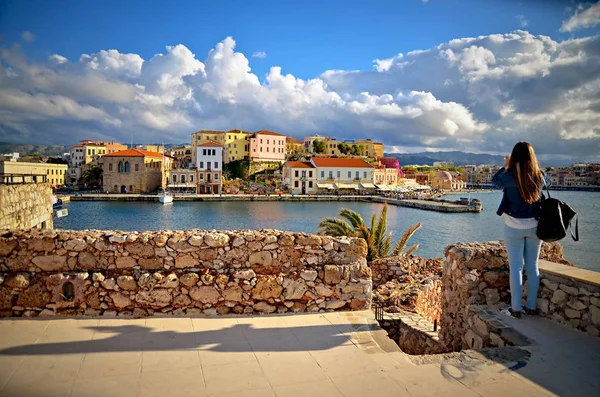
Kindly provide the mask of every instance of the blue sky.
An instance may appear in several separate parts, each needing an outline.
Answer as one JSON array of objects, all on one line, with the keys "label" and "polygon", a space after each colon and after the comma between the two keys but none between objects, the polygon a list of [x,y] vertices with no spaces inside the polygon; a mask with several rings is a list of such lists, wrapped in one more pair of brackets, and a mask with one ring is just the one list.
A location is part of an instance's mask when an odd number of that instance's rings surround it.
[{"label": "blue sky", "polygon": [[567,16],[568,1],[542,0],[517,1],[511,0],[431,0],[427,2],[415,0],[369,1],[365,0],[305,1],[226,1],[94,1],[49,1],[5,0],[0,12],[0,33],[7,42],[19,41],[22,31],[31,31],[37,39],[24,45],[25,52],[36,58],[45,58],[55,52],[71,59],[77,59],[81,53],[93,53],[103,49],[117,49],[121,52],[134,52],[147,59],[164,50],[164,46],[182,43],[201,58],[218,42],[230,35],[236,39],[238,51],[247,54],[265,51],[268,60],[251,59],[251,68],[261,78],[272,64],[279,65],[286,72],[301,78],[312,78],[329,69],[370,69],[373,59],[388,58],[400,53],[429,48],[456,38],[502,33],[522,28],[523,21],[528,21],[525,27],[530,33],[548,35],[557,41],[580,36],[589,32],[562,33],[557,28]]},{"label": "blue sky", "polygon": [[80,139],[129,141],[132,134],[147,142],[188,142],[191,133],[200,129],[270,129],[299,139],[315,133],[346,139],[370,137],[383,141],[390,152],[454,150],[505,154],[518,140],[529,140],[543,157],[600,161],[600,3],[562,0],[457,0],[231,1],[49,1],[1,0],[0,13],[0,141],[29,143],[68,144]]}]

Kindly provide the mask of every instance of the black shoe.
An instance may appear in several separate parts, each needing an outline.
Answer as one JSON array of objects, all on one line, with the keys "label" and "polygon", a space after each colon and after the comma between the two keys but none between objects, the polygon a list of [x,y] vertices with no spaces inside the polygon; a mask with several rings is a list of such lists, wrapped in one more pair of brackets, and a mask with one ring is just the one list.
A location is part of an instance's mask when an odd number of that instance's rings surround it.
[{"label": "black shoe", "polygon": [[524,310],[525,314],[529,316],[536,316],[540,314],[540,312],[539,308],[534,309],[530,309],[525,307]]},{"label": "black shoe", "polygon": [[511,308],[506,308],[502,309],[499,309],[500,314],[510,317],[517,318],[521,318],[521,312],[519,311],[515,311]]}]

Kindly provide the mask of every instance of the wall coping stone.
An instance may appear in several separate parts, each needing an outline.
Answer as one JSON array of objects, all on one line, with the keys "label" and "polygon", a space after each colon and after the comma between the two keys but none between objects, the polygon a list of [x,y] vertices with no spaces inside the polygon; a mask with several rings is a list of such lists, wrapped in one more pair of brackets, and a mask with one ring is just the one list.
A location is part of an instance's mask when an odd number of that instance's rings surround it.
[{"label": "wall coping stone", "polygon": [[539,269],[541,273],[547,273],[580,282],[600,287],[600,272],[596,271],[569,266],[540,259],[539,262]]}]

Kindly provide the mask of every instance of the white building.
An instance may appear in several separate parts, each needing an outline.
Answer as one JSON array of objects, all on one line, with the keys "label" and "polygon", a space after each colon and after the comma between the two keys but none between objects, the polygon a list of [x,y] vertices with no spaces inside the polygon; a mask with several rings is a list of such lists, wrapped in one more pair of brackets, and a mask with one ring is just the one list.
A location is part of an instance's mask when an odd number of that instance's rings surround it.
[{"label": "white building", "polygon": [[284,164],[283,171],[283,183],[288,186],[290,190],[293,194],[309,194],[317,192],[317,169],[311,162],[289,161]]},{"label": "white building", "polygon": [[304,138],[304,147],[306,152],[309,153],[314,153],[313,142],[316,140],[325,141],[327,138],[325,136],[317,135],[312,135],[314,136],[309,136]]},{"label": "white building", "polygon": [[221,145],[213,141],[207,141],[196,146],[196,158],[197,180],[198,187],[197,192],[201,194],[217,194],[221,193],[222,183],[223,149]]},{"label": "white building", "polygon": [[452,168],[454,167],[454,163],[452,162],[438,161],[440,162],[435,162],[433,163],[433,167],[444,168]]},{"label": "white building", "polygon": [[374,182],[374,173],[375,167],[362,159],[358,158],[312,158],[311,162],[317,169],[317,187],[320,189],[343,191],[351,191],[376,189]]}]

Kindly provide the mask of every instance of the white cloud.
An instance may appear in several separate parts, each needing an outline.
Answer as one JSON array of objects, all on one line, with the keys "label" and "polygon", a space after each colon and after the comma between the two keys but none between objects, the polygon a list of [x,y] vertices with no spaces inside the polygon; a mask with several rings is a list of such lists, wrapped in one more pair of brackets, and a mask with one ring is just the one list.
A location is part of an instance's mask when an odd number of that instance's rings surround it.
[{"label": "white cloud", "polygon": [[579,4],[576,9],[575,14],[568,19],[562,22],[562,25],[559,31],[566,32],[570,32],[581,29],[594,27],[600,24],[600,2],[593,4],[587,4],[587,9],[585,4]]},{"label": "white cloud", "polygon": [[262,51],[258,51],[260,52],[254,52],[252,55],[253,58],[258,58],[263,59],[267,58],[267,56],[266,52]]},{"label": "white cloud", "polygon": [[22,32],[21,36],[24,41],[30,42],[34,40],[36,36],[32,32],[28,31],[23,31],[25,32]]},{"label": "white cloud", "polygon": [[15,50],[2,50],[0,66],[0,132],[11,140],[49,141],[66,144],[85,137],[82,133],[128,142],[132,133],[141,141],[187,142],[192,132],[203,128],[256,130],[265,128],[302,138],[305,134],[324,133],[340,138],[373,137],[384,142],[390,150],[455,149],[477,152],[505,152],[518,140],[530,140],[541,154],[600,159],[600,36],[558,42],[519,30],[511,33],[456,39],[432,48],[375,60],[373,70],[330,70],[313,79],[301,79],[286,73],[280,66],[272,66],[262,82],[251,70],[248,57],[235,50],[236,43],[230,36],[216,45],[202,61],[183,44],[167,47],[165,52],[146,60],[135,54],[123,54],[114,49],[83,55],[73,62],[55,53],[44,64],[29,60]]},{"label": "white cloud", "polygon": [[528,26],[529,22],[525,17],[524,15],[517,15],[514,17],[518,20],[520,28],[524,28]]}]

